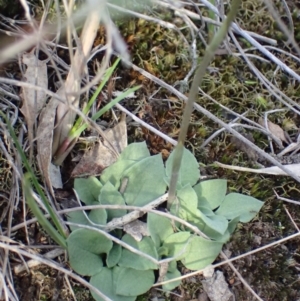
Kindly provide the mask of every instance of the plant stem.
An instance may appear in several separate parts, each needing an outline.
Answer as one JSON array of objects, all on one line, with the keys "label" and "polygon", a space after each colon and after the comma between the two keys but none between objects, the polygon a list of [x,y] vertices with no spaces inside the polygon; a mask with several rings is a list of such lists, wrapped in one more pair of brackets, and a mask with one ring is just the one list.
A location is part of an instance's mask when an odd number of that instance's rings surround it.
[{"label": "plant stem", "polygon": [[[209,22],[207,26],[208,30],[208,42],[210,43],[212,40],[214,36],[214,31],[215,25],[214,25],[210,23]],[[209,18],[211,18],[213,20],[217,19],[216,18],[215,14],[212,10],[208,9],[209,12],[208,13]],[[213,5],[215,5],[215,0],[209,0],[209,2]]]},{"label": "plant stem", "polygon": [[194,77],[187,102],[185,108],[177,145],[174,151],[174,157],[172,169],[172,173],[169,187],[169,191],[167,205],[169,209],[176,198],[176,189],[178,178],[179,171],[181,164],[183,153],[185,138],[187,134],[190,119],[193,108],[194,102],[198,95],[198,88],[201,84],[207,68],[214,56],[218,48],[226,36],[231,24],[233,21],[238,11],[239,5],[240,7],[241,0],[233,0],[230,11],[227,17],[223,22],[221,26],[209,45],[207,47],[203,58],[198,68]]}]

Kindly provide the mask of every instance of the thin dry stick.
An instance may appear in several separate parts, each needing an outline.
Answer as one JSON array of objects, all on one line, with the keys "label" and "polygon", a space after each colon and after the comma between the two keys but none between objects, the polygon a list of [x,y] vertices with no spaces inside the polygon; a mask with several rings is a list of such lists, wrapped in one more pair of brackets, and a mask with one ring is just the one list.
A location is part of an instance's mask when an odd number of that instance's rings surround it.
[{"label": "thin dry stick", "polygon": [[[265,129],[259,127],[247,125],[248,124],[235,123],[233,121],[228,123],[228,125],[232,128],[236,127],[240,128],[244,128],[254,130],[259,131],[263,133],[268,137],[272,134]],[[220,129],[212,134],[212,135],[201,144],[200,148],[203,148],[211,141],[217,136],[221,133],[227,129],[224,128],[222,128]],[[280,141],[277,137],[275,142],[279,142]],[[240,119],[240,117],[238,117],[234,120],[239,119]],[[281,144],[282,146],[282,143]]]},{"label": "thin dry stick", "polygon": [[[255,292],[243,277],[235,267],[232,262],[228,262],[228,264],[230,267],[238,277],[240,280],[244,285],[251,293],[257,300],[263,301]],[[221,256],[226,260],[228,260],[228,258],[224,252],[222,250],[221,252]]]},{"label": "thin dry stick", "polygon": [[74,300],[75,301],[77,301],[77,299],[75,295],[74,291],[69,280],[68,276],[66,275],[64,275],[64,278],[67,284],[67,288],[68,287],[71,294]]},{"label": "thin dry stick", "polygon": [[[240,35],[244,38],[263,54],[272,61],[276,64],[282,69],[290,75],[299,81],[300,81],[300,76],[283,62],[281,61],[258,42],[254,39],[256,37],[250,33],[246,31],[241,29],[237,24],[233,23],[232,26],[232,30]],[[211,10],[218,15],[218,11],[216,7],[214,7],[211,3],[206,0],[202,0],[203,3]],[[196,14],[191,12],[185,11],[186,14],[196,19],[200,20],[200,17]],[[160,5],[165,5],[160,1],[155,1]],[[184,9],[180,9],[181,13]]]},{"label": "thin dry stick", "polygon": [[1,272],[0,277],[0,281],[1,297],[2,299],[2,293],[3,291],[5,300],[9,301],[8,300],[10,299],[8,297],[9,293],[7,287],[6,282],[4,278],[4,276]]},{"label": "thin dry stick", "polygon": [[[251,70],[263,84],[268,90],[271,94],[275,96],[277,99],[288,107],[293,111],[298,114],[300,114],[298,110],[300,107],[298,103],[294,101],[283,92],[275,85],[266,78],[254,65],[245,54],[245,52],[236,38],[233,34],[230,34],[233,41],[241,55]],[[281,65],[277,64],[279,65],[277,66],[281,68]]]},{"label": "thin dry stick", "polygon": [[[118,227],[123,226],[128,223],[136,219],[141,216],[147,212],[152,212],[159,215],[164,216],[182,224],[189,228],[197,234],[207,239],[209,239],[206,235],[201,232],[198,228],[183,220],[177,217],[170,214],[150,209],[151,207],[155,207],[162,202],[166,200],[167,194],[155,200],[151,204],[144,207],[143,208],[134,206],[110,205],[93,205],[62,210],[60,214],[76,211],[83,210],[90,210],[102,208],[105,209],[122,209],[135,210],[124,217],[120,218],[114,220],[108,224],[103,226],[104,229],[110,231]],[[68,222],[65,224],[74,225],[84,228],[93,229],[100,232],[117,243],[137,254],[143,256],[144,253],[140,252],[117,239],[113,238],[110,234],[106,234],[103,230],[97,229],[89,226],[85,227],[85,226],[73,223]],[[176,258],[169,258],[157,262],[154,258],[154,263],[159,264],[165,262],[169,262],[174,260]],[[19,273],[20,271],[26,269],[27,265],[20,265],[15,272]],[[52,251],[49,255],[54,256],[52,252],[59,252],[59,254],[64,251],[58,248],[58,251]],[[27,264],[31,266],[35,266],[39,263],[31,261],[31,262]],[[28,225],[32,222],[36,221],[33,219],[25,223]],[[148,258],[148,255],[146,255],[148,259],[153,260],[153,257]],[[182,251],[183,252],[185,251],[186,245]],[[46,215],[47,219],[50,215]],[[181,253],[176,255],[181,256]]]},{"label": "thin dry stick", "polygon": [[[103,230],[99,230],[103,233],[102,231],[111,231],[137,219],[139,217],[148,212],[152,212],[152,213],[166,217],[173,221],[178,222],[190,229],[196,234],[205,238],[210,239],[196,227],[182,219],[167,213],[151,209],[149,209],[150,206],[148,205],[142,208],[136,206],[114,205],[90,205],[88,206],[71,208],[62,210],[57,213],[62,214],[71,212],[78,211],[98,209],[113,209],[117,210],[120,209],[135,210],[133,215],[129,213],[125,217],[125,219],[121,217],[114,220],[106,225],[97,225],[99,228],[92,227],[88,226],[92,229],[96,229],[103,228]],[[33,267],[41,263],[37,261],[29,261],[26,265],[22,264],[15,268],[15,273],[19,273],[28,267]],[[44,256],[47,258],[53,258],[62,254],[65,251],[62,249],[56,249],[51,251]],[[160,265],[164,262],[169,262],[174,260],[173,256],[172,258],[165,259],[157,261]],[[152,202],[152,206],[155,201],[157,202],[162,200],[166,201],[167,194],[158,199]],[[176,255],[176,257],[180,256],[185,250],[188,244],[188,241],[187,243],[179,254]],[[75,223],[67,223],[67,224],[85,228],[86,227]],[[33,218],[31,221],[27,221],[27,225],[32,222],[34,222]],[[138,250],[134,249],[142,256]],[[119,243],[119,240],[116,240],[116,243]],[[44,217],[48,218],[49,214]],[[108,239],[111,237],[109,233]],[[135,213],[138,212],[138,214]]]},{"label": "thin dry stick", "polygon": [[22,87],[36,90],[37,91],[42,91],[46,93],[47,95],[52,97],[64,103],[64,98],[58,95],[58,94],[51,91],[42,87],[38,86],[22,81],[15,80],[13,79],[0,77],[0,82],[9,84],[9,85]]},{"label": "thin dry stick", "polygon": [[[174,10],[176,16],[183,14],[194,20],[199,20],[203,22],[203,21],[210,24],[215,25],[220,27],[221,23],[208,17],[200,16],[199,14],[187,9],[182,8],[181,7],[179,11],[176,7],[173,6],[168,3],[164,3],[161,1],[156,1],[157,4],[164,7],[164,8],[168,8]],[[276,46],[278,44],[276,40],[260,35],[256,33],[241,29],[239,26],[233,27],[233,31],[239,35],[242,30],[248,36],[250,36],[255,39],[260,41],[266,43]]]},{"label": "thin dry stick", "polygon": [[[300,55],[300,48],[298,44],[295,40],[294,35],[294,29],[293,24],[291,24],[291,29],[289,30],[286,25],[282,20],[280,15],[276,10],[273,5],[272,1],[267,0],[263,0],[263,1],[270,12],[276,21],[280,28],[283,32],[288,38],[289,41],[288,42],[292,44],[293,48],[297,51],[298,55]],[[288,7],[285,2],[285,1],[280,2],[285,4],[285,8],[287,8],[288,12],[288,19],[289,19],[291,23],[293,23]]]},{"label": "thin dry stick", "polygon": [[[278,167],[284,171],[288,175],[293,178],[298,182],[300,182],[300,178],[294,174],[283,165],[270,155],[261,149],[238,132],[235,130],[225,122],[224,122],[209,111],[204,108],[195,102],[194,107],[196,110],[226,129],[229,132],[235,136],[244,143],[248,146],[254,150],[261,156],[274,165]],[[140,68],[133,64],[129,64],[134,70],[138,71],[143,75],[148,78],[152,81],[163,87],[175,95],[180,99],[187,102],[187,97],[170,85],[169,85],[158,78],[154,76],[148,72]]]},{"label": "thin dry stick", "polygon": [[[27,267],[30,268],[34,267],[42,263],[41,262],[33,259],[32,259],[28,261],[27,260],[26,265],[22,264],[20,264],[14,267],[14,270],[15,274],[19,274],[24,271],[27,270]],[[59,248],[56,249],[52,250],[42,255],[46,259],[52,259],[64,254],[66,250]]]},{"label": "thin dry stick", "polygon": [[[153,213],[167,217],[184,225],[191,229],[192,231],[201,236],[207,238],[207,236],[201,232],[198,228],[183,220],[179,218],[168,213],[163,212],[152,209],[156,207],[167,200],[167,193],[143,207],[132,206],[118,205],[93,205],[71,208],[62,210],[56,212],[59,214],[63,214],[74,211],[90,210],[97,209],[120,209],[135,210],[122,217],[114,219],[106,225],[103,225],[103,229],[107,231],[111,231],[117,228],[123,227],[125,225],[135,220],[143,215],[147,212],[153,212]],[[37,221],[36,217],[26,221],[12,227],[11,231],[15,231],[25,226],[28,226],[33,223]],[[45,218],[49,218],[49,214],[45,214]],[[4,231],[4,236],[6,233]],[[101,227],[101,225],[98,226]]]},{"label": "thin dry stick", "polygon": [[[293,54],[283,49],[278,48],[273,46],[265,46],[266,49],[270,49],[280,53],[282,53],[287,56],[290,57],[299,63],[300,63],[300,58]],[[247,51],[253,50],[255,49],[247,49]]]},{"label": "thin dry stick", "polygon": [[197,70],[194,78],[192,84],[189,95],[183,115],[183,121],[181,127],[177,145],[174,151],[174,158],[172,168],[172,173],[169,188],[169,192],[167,204],[168,208],[170,208],[176,198],[176,187],[178,179],[180,167],[183,155],[184,147],[184,143],[187,133],[190,119],[192,111],[194,106],[194,102],[198,97],[198,87],[200,86],[206,71],[206,69],[213,58],[219,46],[222,42],[227,34],[231,24],[236,16],[241,0],[234,0],[231,4],[231,8],[229,13],[223,24],[206,49],[205,54]]},{"label": "thin dry stick", "polygon": [[[264,58],[254,54],[246,54],[245,52],[245,56],[247,56],[249,58],[256,58],[254,59],[259,60],[261,61],[271,65],[271,62],[268,60]],[[243,56],[239,53],[232,53],[232,55],[238,57]]]},{"label": "thin dry stick", "polygon": [[[279,170],[275,170],[271,167],[267,168],[257,169],[248,168],[244,167],[236,166],[229,165],[218,162],[214,162],[214,164],[218,165],[220,167],[232,170],[248,172],[260,174],[279,175],[284,176],[289,175],[287,172],[283,173],[284,172],[279,173]],[[300,165],[298,164],[285,164],[287,165],[284,165],[286,170],[289,167],[294,167],[294,171],[296,166],[298,168]],[[293,172],[290,169],[289,173]],[[294,173],[293,177],[297,176]]]},{"label": "thin dry stick", "polygon": [[273,189],[273,190],[276,195],[277,199],[282,200],[286,202],[298,205],[300,205],[300,202],[298,201],[296,201],[282,197],[280,197],[277,193],[275,189]]},{"label": "thin dry stick", "polygon": [[284,207],[284,208],[291,221],[298,232],[300,232],[300,230],[298,226],[297,225],[289,212],[289,211],[286,206],[285,204]]},{"label": "thin dry stick", "polygon": [[177,145],[177,141],[171,138],[165,134],[160,131],[149,124],[145,122],[133,114],[121,105],[120,104],[116,104],[116,107],[120,110],[125,113],[142,126],[148,129],[152,132],[174,145]]},{"label": "thin dry stick", "polygon": [[[266,128],[255,122],[254,121],[243,116],[243,114],[241,115],[237,113],[218,102],[208,94],[203,91],[203,90],[199,88],[199,90],[203,96],[204,96],[210,100],[221,108],[230,113],[238,117],[244,121],[248,123],[253,125],[255,127],[260,131],[271,137],[279,146],[281,144],[281,140],[270,132],[266,131]],[[241,126],[245,126],[243,125],[241,124]],[[202,147],[203,143],[200,148]]]},{"label": "thin dry stick", "polygon": [[149,260],[154,263],[154,264],[159,265],[159,261],[151,256],[138,250],[134,248],[128,244],[115,237],[104,231],[98,228],[93,227],[70,222],[66,222],[66,224],[72,226],[77,226],[75,227],[86,229],[97,232],[101,234],[112,241],[118,244],[132,252],[145,258]]},{"label": "thin dry stick", "polygon": [[[107,231],[111,231],[118,228],[122,227],[127,224],[135,220],[145,214],[149,212],[162,216],[169,218],[170,220],[178,222],[187,227],[197,234],[207,239],[211,239],[208,237],[195,226],[180,218],[169,213],[164,212],[152,209],[149,205],[142,207],[122,205],[89,205],[87,206],[77,207],[58,211],[59,214],[69,213],[70,212],[86,210],[103,209],[113,209],[117,210],[119,209],[136,210],[130,213],[129,213],[123,217],[117,218],[113,220],[106,225],[97,225]],[[167,193],[164,196],[158,199],[160,201],[162,199],[166,200]]]}]

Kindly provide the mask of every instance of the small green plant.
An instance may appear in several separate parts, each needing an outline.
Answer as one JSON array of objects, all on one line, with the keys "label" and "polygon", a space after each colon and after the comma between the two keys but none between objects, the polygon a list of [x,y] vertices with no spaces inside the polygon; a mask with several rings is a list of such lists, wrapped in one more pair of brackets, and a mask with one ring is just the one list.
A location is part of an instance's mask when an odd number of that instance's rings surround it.
[{"label": "small green plant", "polygon": [[[229,14],[208,46],[197,70],[191,87],[176,148],[164,165],[161,155],[151,156],[144,142],[129,145],[119,157],[117,162],[106,169],[100,178],[76,179],[75,188],[82,202],[88,205],[119,205],[118,209],[99,207],[95,209],[76,211],[69,214],[68,218],[72,232],[67,239],[55,213],[48,203],[32,172],[24,153],[21,148],[14,133],[11,133],[33,182],[35,188],[42,197],[56,227],[47,221],[31,195],[31,184],[26,176],[23,180],[23,188],[28,203],[41,224],[53,239],[68,251],[71,266],[79,274],[90,277],[90,282],[100,293],[91,292],[95,300],[130,301],[149,290],[156,280],[154,271],[159,269],[160,280],[174,280],[163,285],[164,291],[172,290],[180,284],[180,272],[177,267],[178,260],[187,268],[193,270],[202,269],[214,261],[235,228],[238,222],[248,222],[258,213],[263,203],[251,197],[235,193],[226,194],[227,186],[226,180],[213,180],[197,183],[200,176],[197,161],[191,153],[183,147],[194,102],[198,94],[198,88],[201,84],[205,71],[218,48],[226,35],[237,12],[241,0],[233,0]],[[124,218],[127,214],[128,206],[143,207],[163,195],[168,190],[168,200],[167,204],[168,216],[162,215],[157,211],[148,212],[146,218],[147,230],[139,240],[117,227],[109,233],[105,230],[105,226],[116,218]],[[80,118],[56,153],[56,161],[62,161],[75,140],[87,126]],[[139,87],[125,92],[92,117],[94,121],[113,105]],[[85,114],[101,90],[116,66],[117,62],[107,72],[104,80],[88,104]]]},{"label": "small green plant", "polygon": [[[252,197],[236,193],[227,193],[227,180],[209,180],[198,183],[200,175],[197,161],[191,152],[184,148],[181,168],[179,169],[178,182],[176,188],[176,201],[170,206],[170,217],[159,215],[154,212],[147,212],[147,227],[149,236],[144,236],[139,242],[120,229],[116,229],[111,232],[111,237],[102,230],[108,222],[128,214],[125,205],[142,207],[166,193],[171,176],[174,153],[172,153],[164,165],[161,155],[151,156],[145,143],[133,143],[122,152],[118,160],[104,171],[99,180],[94,177],[75,180],[75,189],[81,201],[88,205],[121,205],[118,209],[107,209],[99,208],[88,211],[74,211],[68,215],[68,221],[79,225],[71,227],[72,232],[67,239],[67,247],[71,266],[75,271],[83,276],[90,276],[90,283],[111,299],[115,301],[128,301],[135,300],[137,296],[148,291],[155,282],[155,276],[154,271],[159,269],[162,262],[169,263],[163,280],[175,279],[181,275],[177,267],[178,260],[187,268],[191,270],[196,270],[204,268],[213,262],[220,252],[224,243],[228,241],[238,222],[249,222],[259,211],[264,203]],[[176,281],[163,285],[163,290],[170,291],[179,285],[180,281]],[[192,225],[189,227],[172,218],[175,216]],[[193,226],[203,233],[202,237],[191,230]],[[104,300],[95,293],[91,292],[95,300]],[[135,253],[134,249],[143,253]],[[80,225],[87,226],[82,229]]]}]

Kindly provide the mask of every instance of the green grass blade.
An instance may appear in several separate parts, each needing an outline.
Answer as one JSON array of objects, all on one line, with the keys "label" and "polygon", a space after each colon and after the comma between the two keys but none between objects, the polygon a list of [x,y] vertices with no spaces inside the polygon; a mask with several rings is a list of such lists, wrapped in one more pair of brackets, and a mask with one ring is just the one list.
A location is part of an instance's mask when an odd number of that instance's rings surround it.
[{"label": "green grass blade", "polygon": [[[128,96],[132,93],[139,89],[142,86],[137,86],[127,90],[111,101],[107,104],[100,110],[97,113],[93,115],[91,119],[95,121],[96,120],[99,118],[114,106],[119,102]],[[71,140],[72,140],[80,135],[88,126],[88,124],[84,123],[86,124],[81,125],[78,129],[71,134],[71,132],[69,138]]]},{"label": "green grass blade", "polygon": [[8,127],[9,132],[16,146],[18,152],[27,171],[30,175],[33,184],[35,188],[47,210],[52,220],[60,234],[63,238],[66,238],[66,235],[62,226],[60,223],[59,219],[56,215],[55,211],[53,209],[50,205],[33,172],[31,167],[21,146],[15,133],[8,119],[0,110],[0,114],[4,119]]},{"label": "green grass blade", "polygon": [[[120,58],[118,58],[111,67],[109,67],[106,71],[103,79],[97,89],[92,96],[89,101],[85,108],[83,110],[83,114],[87,114],[98,96],[112,75],[117,66],[120,61]],[[79,117],[76,122],[74,126],[72,128],[70,132],[70,134],[72,137],[78,128],[79,128],[83,121],[82,117]]]},{"label": "green grass blade", "polygon": [[22,180],[22,185],[26,200],[29,207],[34,215],[37,219],[39,223],[55,242],[65,249],[67,248],[66,242],[65,238],[58,233],[58,232],[52,225],[44,215],[43,213],[38,206],[32,195],[32,191],[31,187],[30,180],[31,177],[29,173],[27,173]]}]

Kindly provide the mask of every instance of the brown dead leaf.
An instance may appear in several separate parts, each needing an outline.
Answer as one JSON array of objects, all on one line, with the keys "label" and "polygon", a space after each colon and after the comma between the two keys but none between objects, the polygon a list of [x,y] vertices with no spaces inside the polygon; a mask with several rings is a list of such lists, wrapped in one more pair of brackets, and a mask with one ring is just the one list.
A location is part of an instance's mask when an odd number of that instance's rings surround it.
[{"label": "brown dead leaf", "polygon": [[110,145],[111,144],[115,150],[121,153],[127,145],[127,128],[126,124],[125,115],[123,115],[121,121],[113,128],[105,131],[105,135],[110,144],[106,141],[102,142],[100,141],[93,146],[93,148],[86,153],[84,155],[74,169],[71,175],[73,177],[92,176],[98,175],[107,167],[114,163],[117,159],[115,153]]},{"label": "brown dead leaf", "polygon": [[[270,121],[267,121],[267,125],[269,130],[272,134],[278,138],[283,142],[287,143],[288,144],[290,143],[287,137],[287,133],[278,125],[277,125]],[[258,120],[258,123],[262,126],[266,128],[264,119],[260,117]]]},{"label": "brown dead leaf", "polygon": [[[106,130],[105,133],[107,139],[114,148],[114,149],[120,153],[127,147],[127,131],[126,118],[126,114],[123,114],[120,121],[116,126],[111,129]],[[104,145],[107,147],[111,147],[107,141],[104,141]]]},{"label": "brown dead leaf", "polygon": [[113,157],[114,159],[114,153],[112,152],[99,141],[99,143],[95,143],[93,147],[83,155],[80,161],[76,166],[72,172],[71,175],[72,178],[78,177],[95,176],[100,174],[105,168],[114,162]]},{"label": "brown dead leaf", "polygon": [[[30,152],[32,157],[32,144],[34,137],[34,125],[36,121],[38,115],[43,107],[45,103],[46,97],[46,93],[43,91],[38,91],[31,88],[22,87],[21,97],[23,101],[23,104],[20,110],[24,116],[27,124],[28,133],[28,137],[30,144],[31,148]],[[27,67],[23,80],[24,82],[39,86],[47,89],[48,85],[47,66],[45,61],[38,60],[34,54],[34,50],[29,53],[25,53],[22,57],[22,61]]]},{"label": "brown dead leaf", "polygon": [[47,105],[42,111],[39,118],[39,124],[37,130],[37,156],[39,167],[47,185],[53,197],[54,193],[52,186],[52,182],[50,174],[50,166],[52,158],[52,148],[53,132],[54,124],[56,113],[56,109],[58,105],[59,101],[57,99],[51,98]]}]

